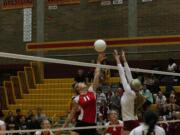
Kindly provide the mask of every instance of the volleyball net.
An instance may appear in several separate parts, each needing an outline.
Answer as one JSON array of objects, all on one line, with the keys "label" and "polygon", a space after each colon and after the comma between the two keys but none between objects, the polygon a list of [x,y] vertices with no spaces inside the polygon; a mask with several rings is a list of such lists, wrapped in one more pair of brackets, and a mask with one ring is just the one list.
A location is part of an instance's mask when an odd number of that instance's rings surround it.
[{"label": "volleyball net", "polygon": [[[0,52],[0,58],[4,64],[2,64],[1,69],[1,88],[0,92],[1,100],[1,109],[5,116],[3,117],[5,118],[10,115],[10,112],[12,112],[14,116],[18,113],[25,118],[25,123],[31,122],[33,119],[40,120],[44,117],[46,117],[52,121],[52,131],[70,131],[76,129],[89,129],[94,128],[99,129],[108,128],[107,126],[103,126],[108,120],[108,116],[103,117],[103,123],[99,122],[101,118],[99,116],[98,119],[97,126],[89,127],[83,127],[73,128],[75,127],[61,128],[64,121],[71,110],[71,99],[74,94],[73,88],[73,84],[80,79],[88,84],[92,83],[94,72],[94,68],[98,67],[101,68],[101,74],[100,79],[101,85],[97,92],[104,95],[102,99],[98,99],[97,104],[97,116],[103,115],[100,109],[104,104],[107,108],[107,115],[110,109],[111,111],[110,101],[110,97],[114,95],[115,91],[121,86],[117,66],[115,65],[98,64],[86,62],[81,62],[69,60],[65,60],[54,58],[50,58],[39,56],[24,55],[11,53]],[[131,71],[136,74],[137,77],[144,75],[144,74],[174,77],[179,77],[180,75],[179,73],[160,71],[145,69],[135,68],[131,68]],[[8,134],[19,133],[33,133],[37,131],[36,128],[32,130],[28,128],[18,128],[21,130],[16,130],[16,128],[4,132]],[[169,123],[179,123],[179,120],[170,120],[173,118],[166,117],[167,121],[160,122],[170,125]],[[160,86],[161,90],[165,90],[165,86]],[[20,122],[24,120],[24,118],[20,118]],[[177,115],[175,119],[180,119]],[[178,85],[176,88],[179,89]],[[157,109],[156,107],[154,108],[151,109]],[[69,126],[74,126],[70,124]]]}]

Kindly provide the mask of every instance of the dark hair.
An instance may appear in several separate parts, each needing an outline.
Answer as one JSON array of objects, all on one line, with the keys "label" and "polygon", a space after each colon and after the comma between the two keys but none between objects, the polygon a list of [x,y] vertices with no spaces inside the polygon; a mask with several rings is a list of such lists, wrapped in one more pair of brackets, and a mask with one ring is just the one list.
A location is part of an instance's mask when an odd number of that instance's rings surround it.
[{"label": "dark hair", "polygon": [[168,61],[170,62],[168,63],[172,65],[174,63],[174,59],[170,58],[169,59]]},{"label": "dark hair", "polygon": [[151,135],[151,134],[153,131],[158,120],[158,115],[154,112],[150,111],[146,111],[144,115],[144,120],[145,124],[147,124],[149,126],[148,131],[146,135]]}]

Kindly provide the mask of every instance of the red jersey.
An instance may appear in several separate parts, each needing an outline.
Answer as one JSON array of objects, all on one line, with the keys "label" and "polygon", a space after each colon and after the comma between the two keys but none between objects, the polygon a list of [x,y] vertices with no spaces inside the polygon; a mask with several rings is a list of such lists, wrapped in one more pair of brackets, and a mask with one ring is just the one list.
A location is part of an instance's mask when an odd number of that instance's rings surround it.
[{"label": "red jersey", "polygon": [[[123,122],[119,120],[117,124],[115,124],[120,126],[116,127],[109,127],[107,132],[111,135],[121,135],[121,130],[123,127]],[[112,125],[109,121],[106,125],[107,126]]]},{"label": "red jersey", "polygon": [[77,96],[74,100],[75,102],[79,104],[80,108],[80,114],[78,118],[78,120],[88,123],[95,123],[96,121],[96,95],[92,88],[91,86],[86,94]]}]

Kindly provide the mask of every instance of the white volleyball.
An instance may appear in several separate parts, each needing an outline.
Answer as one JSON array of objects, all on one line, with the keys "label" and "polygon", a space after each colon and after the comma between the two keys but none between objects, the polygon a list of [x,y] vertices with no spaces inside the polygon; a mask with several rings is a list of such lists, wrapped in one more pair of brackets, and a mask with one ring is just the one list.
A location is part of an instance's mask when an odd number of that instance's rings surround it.
[{"label": "white volleyball", "polygon": [[106,46],[107,46],[105,41],[101,39],[97,40],[96,40],[94,44],[94,47],[97,52],[104,52],[106,48]]}]

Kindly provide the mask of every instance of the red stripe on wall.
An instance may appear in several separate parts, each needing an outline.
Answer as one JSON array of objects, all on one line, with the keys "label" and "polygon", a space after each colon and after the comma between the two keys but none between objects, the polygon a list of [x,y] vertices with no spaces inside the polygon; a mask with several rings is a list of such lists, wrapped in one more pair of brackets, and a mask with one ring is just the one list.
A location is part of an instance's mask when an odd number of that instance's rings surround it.
[{"label": "red stripe on wall", "polygon": [[[131,45],[138,45],[136,44],[142,45],[158,43],[160,44],[165,43],[169,44],[177,42],[180,42],[180,36],[178,37],[167,37],[151,38],[147,38],[131,39],[113,39],[115,40],[109,39],[109,40],[107,39],[106,41],[108,45],[108,46]],[[92,47],[94,42],[95,41],[83,41],[79,42],[75,41],[74,42],[70,41],[72,42],[48,42],[39,44],[35,43],[31,43],[27,45],[27,49],[43,49],[64,48],[71,48],[71,47],[75,48],[88,47]]]}]

